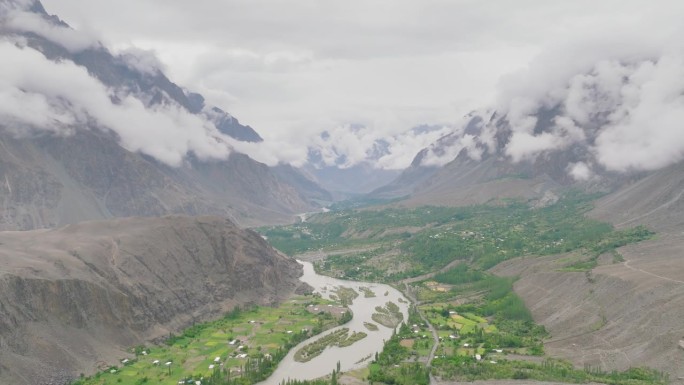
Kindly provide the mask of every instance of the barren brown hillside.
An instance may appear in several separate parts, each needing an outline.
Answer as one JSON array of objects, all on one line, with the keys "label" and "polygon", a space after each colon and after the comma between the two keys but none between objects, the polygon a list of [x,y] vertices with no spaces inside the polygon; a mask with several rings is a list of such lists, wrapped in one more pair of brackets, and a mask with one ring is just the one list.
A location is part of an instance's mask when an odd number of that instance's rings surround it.
[{"label": "barren brown hillside", "polygon": [[619,228],[643,224],[658,232],[653,239],[618,249],[625,261],[613,261],[611,257],[601,258],[602,263],[590,272],[565,272],[559,271],[572,256],[565,255],[542,258],[523,258],[505,262],[493,269],[496,274],[521,276],[514,288],[524,299],[536,320],[547,327],[553,336],[546,344],[547,351],[552,355],[568,358],[578,365],[597,365],[607,370],[641,366],[649,366],[669,372],[673,383],[683,383],[684,371],[684,349],[679,345],[684,336],[684,243],[681,187],[684,180],[680,165],[654,173],[596,202],[596,209],[589,214],[593,217],[610,221]]},{"label": "barren brown hillside", "polygon": [[239,229],[227,220],[214,217],[172,217],[158,218],[130,218],[75,224],[58,229],[0,233],[0,383],[29,384],[62,383],[64,379],[95,371],[99,365],[112,364],[126,355],[125,349],[149,339],[165,336],[191,324],[219,315],[239,304],[251,303],[270,304],[285,298],[296,288],[301,268],[296,262],[277,253],[256,233]]}]

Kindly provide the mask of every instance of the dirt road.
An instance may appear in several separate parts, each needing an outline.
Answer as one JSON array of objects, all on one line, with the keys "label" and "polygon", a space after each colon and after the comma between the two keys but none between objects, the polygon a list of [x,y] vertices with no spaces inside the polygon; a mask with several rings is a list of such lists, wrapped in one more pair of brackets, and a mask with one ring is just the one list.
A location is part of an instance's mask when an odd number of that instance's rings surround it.
[{"label": "dirt road", "polygon": [[416,310],[423,321],[427,326],[431,333],[433,337],[433,346],[428,357],[426,364],[427,367],[430,367],[433,360],[439,343],[439,339],[437,331],[434,327],[424,315],[418,308],[420,304],[415,295],[412,287],[405,283],[403,292],[416,307]]}]

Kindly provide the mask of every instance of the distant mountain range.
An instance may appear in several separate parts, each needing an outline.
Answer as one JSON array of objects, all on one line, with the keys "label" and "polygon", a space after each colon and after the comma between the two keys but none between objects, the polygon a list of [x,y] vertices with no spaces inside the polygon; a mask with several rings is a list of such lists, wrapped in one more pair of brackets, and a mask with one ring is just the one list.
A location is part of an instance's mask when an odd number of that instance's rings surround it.
[{"label": "distant mountain range", "polygon": [[[403,197],[411,204],[445,204],[456,205],[485,203],[507,198],[521,198],[544,204],[555,201],[553,197],[560,190],[571,187],[596,192],[612,192],[627,183],[645,176],[648,172],[640,171],[615,172],[597,165],[589,145],[596,139],[589,137],[584,141],[559,148],[554,148],[515,160],[507,151],[511,143],[513,131],[507,116],[491,113],[473,113],[461,129],[443,137],[417,154],[410,166],[391,182],[371,192],[368,197],[389,199]],[[536,122],[532,133],[538,137],[557,130],[556,119],[561,117],[559,108],[549,110],[541,108],[534,117]],[[434,158],[442,158],[443,165],[434,163]],[[594,166],[589,171],[588,164]]]},{"label": "distant mountain range", "polygon": [[[591,191],[612,192],[666,168],[681,165],[684,160],[684,139],[681,128],[683,104],[680,96],[684,90],[680,82],[683,61],[681,53],[664,50],[645,54],[602,51],[590,57],[579,56],[566,65],[549,68],[546,62],[532,62],[528,70],[508,77],[494,106],[472,112],[448,133],[418,153],[409,168],[393,181],[371,193],[373,197],[392,198],[410,196],[415,203],[482,203],[500,198],[518,197],[540,201],[559,188],[572,187]],[[529,82],[540,77],[545,81]]]}]

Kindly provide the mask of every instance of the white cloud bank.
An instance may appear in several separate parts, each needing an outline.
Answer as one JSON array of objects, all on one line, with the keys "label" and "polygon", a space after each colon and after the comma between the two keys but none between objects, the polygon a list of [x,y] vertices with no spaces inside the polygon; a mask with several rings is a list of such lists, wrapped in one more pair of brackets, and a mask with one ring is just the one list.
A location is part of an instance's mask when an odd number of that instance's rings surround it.
[{"label": "white cloud bank", "polygon": [[[540,154],[566,150],[573,146],[585,149],[584,160],[568,165],[567,172],[577,180],[587,180],[602,170],[621,172],[656,170],[684,160],[684,51],[666,44],[659,46],[636,41],[632,44],[611,46],[604,41],[560,45],[539,55],[526,70],[512,74],[503,79],[496,107],[498,118],[504,118],[512,134],[502,153],[515,162],[533,160]],[[433,163],[442,164],[472,141],[472,137],[461,134],[459,140],[451,140],[449,149],[429,152]],[[482,132],[478,141],[493,153],[499,151],[492,136],[503,128],[495,126],[499,120],[495,119],[489,124],[480,126]],[[541,131],[538,124],[540,119],[551,119]],[[472,145],[469,151],[471,157],[476,158],[480,155],[472,150]],[[674,41],[678,35],[673,35],[669,41]],[[487,120],[491,114],[481,114]]]},{"label": "white cloud bank", "polygon": [[[0,53],[9,69],[0,75],[3,88],[0,92],[0,116],[6,128],[18,135],[26,135],[36,131],[50,131],[55,134],[70,135],[78,128],[87,129],[93,124],[116,132],[125,148],[147,154],[169,165],[178,166],[190,151],[203,159],[223,159],[233,149],[247,154],[259,161],[272,165],[284,162],[299,166],[306,163],[311,150],[320,154],[320,165],[335,165],[344,168],[368,161],[378,168],[403,168],[411,161],[415,153],[448,132],[447,128],[418,131],[396,128],[420,123],[421,119],[407,119],[390,112],[372,121],[366,121],[367,126],[353,128],[349,125],[332,119],[321,119],[321,126],[311,126],[299,135],[271,135],[265,142],[257,143],[240,142],[222,135],[202,116],[190,114],[173,103],[164,103],[153,107],[122,89],[109,89],[88,74],[86,69],[68,61],[51,62],[20,39],[10,34],[0,44]],[[34,33],[63,46],[73,53],[102,45],[95,37],[58,24],[25,10],[31,1],[13,3],[3,10],[2,19],[10,31]],[[246,51],[226,52],[219,62],[210,60],[202,65],[209,67],[223,65],[226,60],[237,62],[244,72],[248,72],[257,67],[284,72],[306,65],[311,59],[308,54],[272,53],[262,57]],[[133,47],[120,48],[115,51],[118,58],[133,70],[145,75],[156,75],[166,67],[157,58],[154,52]]]},{"label": "white cloud bank", "polygon": [[[13,9],[30,3],[22,0],[0,3],[6,27],[32,32],[62,44],[73,52],[99,45],[96,34],[82,32],[97,24],[130,67],[149,75],[166,67],[175,81],[203,93],[209,101],[227,110],[257,129],[265,143],[239,143],[224,137],[202,118],[168,105],[149,109],[130,95],[113,104],[111,91],[74,64],[50,62],[35,51],[3,41],[0,53],[7,64],[0,75],[0,112],[5,122],[66,133],[92,120],[118,133],[124,146],[177,166],[190,151],[206,159],[224,158],[234,148],[270,165],[280,162],[302,165],[312,150],[320,154],[322,162],[347,167],[367,160],[377,167],[398,169],[408,166],[416,153],[442,136],[454,132],[448,146],[427,153],[425,164],[443,165],[464,149],[477,160],[485,147],[495,148],[497,128],[488,122],[492,113],[486,113],[477,138],[452,121],[471,109],[485,105],[510,122],[513,135],[504,153],[515,161],[530,160],[540,154],[580,145],[587,147],[590,158],[571,164],[567,171],[577,179],[591,178],[599,167],[618,172],[656,169],[684,159],[682,52],[677,49],[682,36],[679,17],[684,11],[683,2],[667,1],[654,8],[649,2],[634,0],[581,1],[560,3],[527,0],[498,6],[471,1],[417,3],[404,0],[315,4],[304,0],[283,4],[265,1],[207,2],[191,7],[180,1],[144,0],[96,3],[73,0],[46,0],[47,8],[79,26],[79,31],[46,23],[40,17]],[[543,133],[534,132],[539,110],[556,108],[552,126]],[[410,130],[426,122],[443,128],[427,131]],[[135,44],[146,49],[119,49]]]},{"label": "white cloud bank", "polygon": [[[513,102],[507,106],[513,134],[505,152],[515,161],[536,156],[543,152],[562,150],[572,145],[579,144],[588,147],[600,165],[611,171],[652,170],[661,168],[684,160],[684,55],[679,51],[669,51],[656,56],[637,60],[627,60],[620,58],[610,58],[598,61],[585,73],[574,74],[559,88],[550,90],[536,99],[528,98],[524,101],[533,107],[522,111]],[[533,128],[539,108],[558,107],[558,113],[549,132],[534,133]],[[572,173],[582,177],[586,172]]]},{"label": "white cloud bank", "polygon": [[0,55],[3,59],[4,67],[0,75],[0,122],[10,130],[21,136],[36,130],[47,130],[57,134],[71,134],[76,129],[87,129],[95,126],[110,129],[118,135],[122,146],[131,151],[138,151],[173,166],[180,165],[187,154],[191,152],[203,159],[222,159],[227,157],[231,151],[227,138],[220,134],[212,124],[177,107],[171,106],[147,107],[139,100],[131,96],[125,96],[116,104],[112,100],[115,91],[109,89],[88,74],[87,70],[68,61],[56,62],[48,60],[39,52],[31,48],[18,46],[8,41],[0,41]]},{"label": "white cloud bank", "polygon": [[34,1],[26,0],[14,0],[0,6],[0,25],[7,29],[14,31],[27,32],[31,32],[50,40],[59,44],[71,52],[77,52],[92,47],[100,46],[99,39],[92,33],[86,33],[83,31],[77,31],[55,23],[47,22],[42,15],[35,13],[26,11],[27,7],[32,5]]}]

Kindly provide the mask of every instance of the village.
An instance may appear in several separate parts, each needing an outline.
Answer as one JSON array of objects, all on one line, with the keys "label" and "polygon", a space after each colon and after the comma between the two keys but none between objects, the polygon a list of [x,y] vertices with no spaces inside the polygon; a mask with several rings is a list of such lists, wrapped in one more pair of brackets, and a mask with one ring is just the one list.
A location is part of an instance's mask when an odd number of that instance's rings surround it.
[{"label": "village", "polygon": [[129,356],[121,359],[118,366],[105,368],[92,377],[79,380],[74,384],[109,384],[136,385],[151,382],[169,385],[176,384],[201,385],[219,372],[231,379],[245,376],[266,378],[291,347],[308,338],[347,321],[351,315],[348,308],[338,303],[312,295],[297,296],[277,307],[256,307],[249,309],[232,311],[219,320],[186,329],[181,336],[170,336],[163,345],[155,346],[139,346],[132,349]]}]

